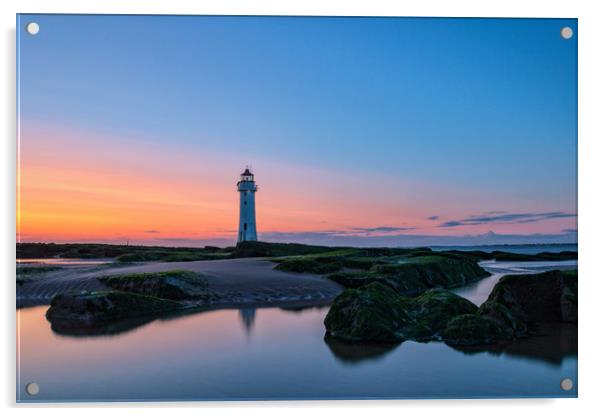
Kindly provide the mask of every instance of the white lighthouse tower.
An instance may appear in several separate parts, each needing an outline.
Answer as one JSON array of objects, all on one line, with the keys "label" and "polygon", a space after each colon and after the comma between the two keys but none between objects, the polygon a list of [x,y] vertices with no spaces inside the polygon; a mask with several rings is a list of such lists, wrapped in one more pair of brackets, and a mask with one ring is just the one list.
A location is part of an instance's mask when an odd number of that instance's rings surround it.
[{"label": "white lighthouse tower", "polygon": [[257,236],[255,210],[255,192],[258,190],[254,180],[254,176],[247,167],[240,177],[240,180],[237,184],[238,191],[240,194],[240,212],[239,223],[238,242],[251,241],[257,241]]}]

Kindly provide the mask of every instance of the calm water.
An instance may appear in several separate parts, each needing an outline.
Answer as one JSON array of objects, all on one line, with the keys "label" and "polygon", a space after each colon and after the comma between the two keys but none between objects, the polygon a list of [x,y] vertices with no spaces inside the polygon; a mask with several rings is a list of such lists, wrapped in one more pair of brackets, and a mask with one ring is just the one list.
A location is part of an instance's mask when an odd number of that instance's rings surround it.
[{"label": "calm water", "polygon": [[[25,401],[181,400],[226,399],[379,398],[534,397],[576,397],[577,386],[570,392],[561,391],[560,379],[567,377],[577,380],[577,340],[576,325],[557,325],[540,328],[540,335],[502,347],[481,350],[461,351],[437,342],[425,344],[410,342],[391,347],[350,345],[325,342],[323,320],[328,308],[297,311],[274,308],[213,311],[147,322],[133,322],[110,330],[118,333],[110,335],[62,335],[52,330],[44,316],[46,305],[18,310],[19,345],[18,400]],[[492,287],[501,274],[494,271],[493,276],[458,292],[478,303],[483,301],[483,287]],[[36,381],[40,386],[40,394],[32,398],[25,393],[25,384]],[[525,268],[525,263],[496,263],[493,268]],[[548,268],[552,266],[532,263],[527,268]],[[56,328],[63,333],[69,329]]]}]

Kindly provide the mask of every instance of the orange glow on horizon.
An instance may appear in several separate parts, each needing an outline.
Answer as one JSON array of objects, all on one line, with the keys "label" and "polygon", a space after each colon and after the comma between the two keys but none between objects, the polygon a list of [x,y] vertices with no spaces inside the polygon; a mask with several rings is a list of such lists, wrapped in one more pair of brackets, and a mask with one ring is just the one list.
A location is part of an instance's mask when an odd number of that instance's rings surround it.
[{"label": "orange glow on horizon", "polygon": [[[17,225],[18,241],[89,241],[124,242],[128,240],[168,245],[172,239],[206,240],[219,239],[228,244],[235,243],[238,224],[238,195],[236,191],[237,177],[245,163],[242,155],[212,152],[196,149],[173,149],[156,144],[151,140],[143,142],[125,138],[105,137],[86,133],[28,126],[21,129],[19,178],[20,182]],[[325,232],[341,230],[353,233],[353,228],[386,226],[407,227],[406,234],[445,235],[487,232],[490,226],[473,227],[468,230],[439,228],[428,216],[441,213],[434,210],[444,209],[447,214],[461,217],[467,215],[467,203],[476,198],[476,191],[446,184],[433,184],[411,178],[398,178],[366,173],[359,175],[328,169],[266,160],[256,161],[259,190],[257,197],[257,221],[259,234],[270,232]],[[499,200],[491,199],[491,207],[480,207],[484,210],[497,208]],[[531,229],[544,232],[546,225],[534,224]],[[509,231],[521,228],[509,225],[504,228]]]}]

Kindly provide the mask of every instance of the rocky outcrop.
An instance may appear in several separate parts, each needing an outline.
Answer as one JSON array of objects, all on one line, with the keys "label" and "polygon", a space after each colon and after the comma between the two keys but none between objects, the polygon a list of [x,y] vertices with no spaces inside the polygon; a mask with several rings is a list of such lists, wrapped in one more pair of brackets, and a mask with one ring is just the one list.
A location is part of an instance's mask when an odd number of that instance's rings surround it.
[{"label": "rocky outcrop", "polygon": [[335,258],[291,258],[281,262],[274,268],[277,270],[296,273],[325,274],[336,272],[343,267],[342,263]]},{"label": "rocky outcrop", "polygon": [[413,340],[419,341],[442,340],[451,345],[484,345],[528,336],[530,326],[539,323],[577,323],[577,271],[551,271],[543,273],[528,275],[514,275],[503,277],[495,286],[487,301],[479,308],[467,300],[443,289],[431,289],[414,298],[404,297],[388,285],[376,281],[355,289],[348,289],[336,298],[325,320],[326,335],[344,341],[378,343],[391,343]]},{"label": "rocky outcrop", "polygon": [[502,338],[502,330],[498,324],[493,320],[486,316],[475,314],[459,315],[451,319],[447,324],[442,334],[442,338],[448,343],[454,345],[478,345],[494,343]]},{"label": "rocky outcrop", "polygon": [[422,341],[437,339],[449,320],[458,314],[476,313],[477,307],[469,301],[443,289],[436,289],[430,290],[415,298],[404,297],[388,286],[378,282],[374,282],[358,289],[348,289],[336,298],[325,319],[325,324],[328,336],[347,341],[361,342],[394,343],[410,339]]},{"label": "rocky outcrop", "polygon": [[504,311],[509,313],[514,317],[526,323],[547,322],[577,322],[577,271],[561,271],[555,270],[538,274],[526,275],[511,275],[503,277],[495,286],[483,307],[485,314],[490,314],[490,310],[505,308]]},{"label": "rocky outcrop", "polygon": [[422,257],[408,258],[400,263],[382,264],[376,264],[365,272],[352,272],[334,273],[328,276],[332,280],[348,288],[357,288],[373,282],[378,282],[389,286],[400,294],[408,296],[414,296],[432,288],[452,288],[462,286],[481,279],[490,275],[487,271],[480,267],[476,261],[468,258],[452,258],[444,256],[431,255]]},{"label": "rocky outcrop", "polygon": [[101,282],[113,290],[71,292],[55,296],[52,300],[46,316],[56,327],[60,326],[59,321],[78,321],[84,324],[114,322],[121,320],[151,315],[156,315],[179,310],[193,304],[197,306],[209,297],[207,289],[208,285],[203,275],[188,271],[176,270],[166,272],[127,274],[98,278]]},{"label": "rocky outcrop", "polygon": [[561,271],[555,270],[537,274],[521,275],[511,275],[503,277],[496,285],[489,296],[487,301],[481,305],[476,315],[471,317],[459,317],[451,321],[443,335],[443,339],[448,343],[454,345],[482,345],[495,343],[501,341],[527,337],[531,327],[535,324],[548,323],[577,323],[577,271]]},{"label": "rocky outcrop", "polygon": [[62,294],[54,297],[45,316],[51,321],[64,320],[74,320],[88,322],[100,322],[111,321],[161,313],[181,308],[182,304],[174,301],[136,294],[114,291],[105,291],[91,292],[84,291]]},{"label": "rocky outcrop", "polygon": [[164,272],[127,274],[100,278],[99,280],[107,286],[115,290],[139,294],[164,299],[175,300],[179,301],[184,300],[200,300],[208,298],[209,295],[207,290],[208,286],[206,279],[202,274],[184,270],[173,270]]},{"label": "rocky outcrop", "polygon": [[348,341],[360,341],[390,343],[395,343],[403,340],[400,331],[401,327],[408,322],[409,318],[406,308],[407,300],[403,298],[396,292],[388,286],[375,282],[359,289],[347,289],[338,296],[333,303],[324,321],[328,336]]}]

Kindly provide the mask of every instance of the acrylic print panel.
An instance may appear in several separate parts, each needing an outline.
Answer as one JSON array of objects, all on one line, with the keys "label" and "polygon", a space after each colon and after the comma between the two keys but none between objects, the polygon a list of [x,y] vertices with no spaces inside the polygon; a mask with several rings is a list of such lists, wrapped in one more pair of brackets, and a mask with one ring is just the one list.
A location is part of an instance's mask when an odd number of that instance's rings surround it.
[{"label": "acrylic print panel", "polygon": [[18,15],[18,229],[16,285],[18,329],[17,401],[69,401],[577,397],[577,252],[576,165],[577,21],[573,19],[504,19],[45,15]]}]

